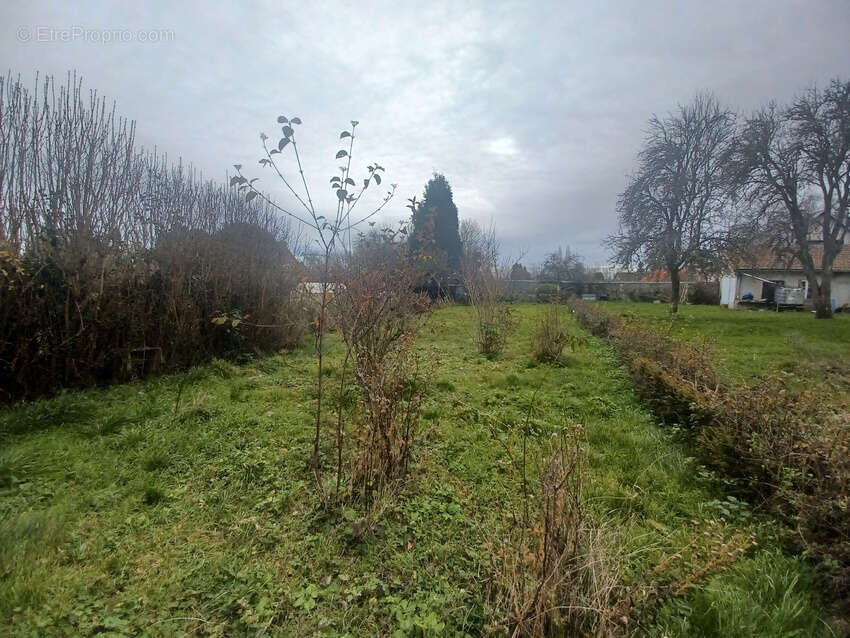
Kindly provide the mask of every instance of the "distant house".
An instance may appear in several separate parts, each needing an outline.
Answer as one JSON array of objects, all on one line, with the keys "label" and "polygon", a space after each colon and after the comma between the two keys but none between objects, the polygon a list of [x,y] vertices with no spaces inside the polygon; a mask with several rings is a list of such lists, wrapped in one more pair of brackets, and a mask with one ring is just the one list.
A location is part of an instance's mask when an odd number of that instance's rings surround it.
[{"label": "distant house", "polygon": [[[301,303],[306,306],[310,306],[320,304],[324,285],[321,281],[301,281],[292,292],[291,297],[291,301],[295,303]],[[341,288],[342,284],[335,282],[329,282],[327,285],[327,298],[331,300]]]},{"label": "distant house", "polygon": [[[665,269],[658,269],[646,273],[641,276],[639,280],[643,282],[650,282],[654,283],[665,282],[670,282],[671,279],[669,271]],[[679,271],[680,281],[696,282],[704,280],[704,277],[698,273],[693,272],[686,268],[684,268]]]},{"label": "distant house", "polygon": [[617,271],[613,276],[612,281],[619,282],[632,282],[641,281],[642,276],[639,272],[625,271]]},{"label": "distant house", "polygon": [[[769,305],[775,303],[777,289],[782,288],[801,288],[805,306],[811,304],[811,292],[801,264],[796,258],[781,256],[769,250],[764,250],[750,258],[739,262],[730,274],[721,280],[721,304],[733,307],[744,301]],[[835,309],[850,309],[850,245],[845,245],[834,260],[831,293],[832,302]],[[821,263],[823,252],[822,244],[812,243],[809,248],[815,264]]]}]

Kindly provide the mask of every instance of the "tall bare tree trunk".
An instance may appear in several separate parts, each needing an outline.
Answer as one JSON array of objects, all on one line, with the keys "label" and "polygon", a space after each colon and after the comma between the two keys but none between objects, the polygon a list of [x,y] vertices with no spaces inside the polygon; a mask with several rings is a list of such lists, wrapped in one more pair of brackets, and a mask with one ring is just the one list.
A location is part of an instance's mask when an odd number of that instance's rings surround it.
[{"label": "tall bare tree trunk", "polygon": [[669,271],[671,282],[671,305],[670,309],[671,313],[677,313],[678,311],[680,294],[680,272],[678,268],[670,268]]},{"label": "tall bare tree trunk", "polygon": [[832,273],[831,268],[823,270],[819,283],[813,272],[809,277],[809,284],[812,288],[813,303],[815,310],[815,317],[821,319],[832,318],[833,315],[831,301],[831,287]]}]

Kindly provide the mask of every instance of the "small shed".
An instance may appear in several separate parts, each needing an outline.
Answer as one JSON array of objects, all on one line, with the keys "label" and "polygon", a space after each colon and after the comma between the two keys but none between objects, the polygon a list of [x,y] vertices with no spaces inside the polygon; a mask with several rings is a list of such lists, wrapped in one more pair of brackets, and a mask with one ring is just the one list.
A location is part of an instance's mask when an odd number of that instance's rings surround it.
[{"label": "small shed", "polygon": [[[753,250],[753,256],[739,263],[732,273],[721,278],[721,304],[731,308],[748,301],[768,307],[772,306],[777,308],[807,306],[811,303],[811,292],[802,266],[796,258],[781,257],[768,250],[758,251]],[[850,244],[844,245],[834,261],[831,291],[833,309],[850,309]],[[816,264],[821,262],[823,254],[823,245],[813,241],[810,245],[810,252]]]}]

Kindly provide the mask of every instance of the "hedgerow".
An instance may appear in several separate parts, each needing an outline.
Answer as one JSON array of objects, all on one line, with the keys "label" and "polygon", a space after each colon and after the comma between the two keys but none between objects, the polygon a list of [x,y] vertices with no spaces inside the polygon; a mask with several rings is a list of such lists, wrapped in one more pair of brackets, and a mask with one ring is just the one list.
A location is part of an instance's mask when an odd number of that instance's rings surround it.
[{"label": "hedgerow", "polygon": [[802,553],[816,560],[826,583],[838,601],[846,601],[850,586],[850,429],[847,414],[823,401],[815,389],[794,387],[780,375],[770,374],[745,387],[724,382],[715,368],[709,345],[682,342],[656,330],[607,313],[595,305],[573,298],[568,302],[578,321],[594,334],[609,341],[624,360],[639,392],[663,421],[689,427],[704,462],[732,478],[736,478],[747,491],[785,521],[795,533],[787,535]]},{"label": "hedgerow", "polygon": [[112,382],[183,368],[214,357],[249,358],[255,353],[295,345],[302,333],[301,311],[289,302],[301,272],[288,246],[289,226],[265,202],[248,200],[235,189],[203,179],[191,168],[135,146],[135,123],[119,116],[93,91],[87,99],[76,75],[63,85],[49,77],[29,92],[17,78],[0,77],[0,371],[0,403],[32,398],[64,388]]}]

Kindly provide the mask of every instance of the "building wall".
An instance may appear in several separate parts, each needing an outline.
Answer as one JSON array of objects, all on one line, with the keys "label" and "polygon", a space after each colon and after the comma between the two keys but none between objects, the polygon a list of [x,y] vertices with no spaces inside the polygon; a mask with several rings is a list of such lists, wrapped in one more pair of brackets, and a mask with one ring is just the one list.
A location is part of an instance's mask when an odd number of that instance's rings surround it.
[{"label": "building wall", "polygon": [[[763,279],[774,280],[784,280],[787,287],[801,287],[806,280],[804,275],[799,271],[786,271],[776,270],[772,271],[760,270],[751,273]],[[850,305],[850,273],[836,273],[832,281],[832,297],[836,302],[837,308],[846,305]],[[756,301],[763,298],[762,290],[763,282],[738,274],[737,301],[747,292],[752,292]]]},{"label": "building wall", "polygon": [[737,276],[723,276],[720,281],[720,304],[724,306],[735,307],[738,284]]},{"label": "building wall", "polygon": [[[807,279],[798,271],[772,271],[760,270],[751,273],[763,279],[780,281],[784,281],[786,287],[802,287]],[[756,279],[739,274],[737,296],[739,300],[746,293],[751,292],[756,300],[763,299],[763,282]]]},{"label": "building wall", "polygon": [[841,273],[834,276],[832,283],[832,298],[836,300],[836,307],[850,306],[850,273]]}]

